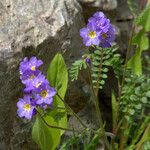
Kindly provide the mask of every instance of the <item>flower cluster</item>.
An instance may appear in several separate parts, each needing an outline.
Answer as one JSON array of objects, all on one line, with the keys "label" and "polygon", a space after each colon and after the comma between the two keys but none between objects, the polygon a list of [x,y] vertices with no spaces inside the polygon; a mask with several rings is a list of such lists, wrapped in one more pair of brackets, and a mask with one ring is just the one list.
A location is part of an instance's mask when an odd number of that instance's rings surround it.
[{"label": "flower cluster", "polygon": [[31,119],[34,114],[36,114],[36,107],[40,107],[44,109],[48,106],[52,106],[51,105],[53,101],[53,97],[56,93],[56,90],[52,87],[50,86],[48,81],[38,68],[43,64],[43,62],[35,57],[31,57],[29,60],[27,57],[20,63],[20,69],[19,67],[20,73],[20,78],[22,82],[25,86],[24,91],[24,97],[19,99],[18,103],[17,104],[18,110],[17,112],[19,117],[29,119]]},{"label": "flower cluster", "polygon": [[82,28],[80,31],[80,35],[83,39],[83,43],[87,46],[96,45],[100,46],[104,48],[107,47],[111,47],[112,43],[115,39],[115,29],[111,24],[109,19],[107,19],[105,15],[101,12],[96,12],[92,17],[88,19],[88,23],[86,28]]}]

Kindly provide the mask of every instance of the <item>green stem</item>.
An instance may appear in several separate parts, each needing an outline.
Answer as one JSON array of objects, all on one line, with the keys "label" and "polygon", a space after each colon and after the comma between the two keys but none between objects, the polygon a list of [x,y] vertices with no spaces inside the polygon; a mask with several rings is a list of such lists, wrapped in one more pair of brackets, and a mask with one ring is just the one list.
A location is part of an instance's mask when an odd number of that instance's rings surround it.
[{"label": "green stem", "polygon": [[122,129],[123,127],[122,131],[123,131],[121,136],[120,139],[120,150],[124,150],[125,144],[127,140],[127,135],[125,135],[126,129],[128,129],[128,122],[127,121],[123,123],[123,125]]},{"label": "green stem", "polygon": [[138,140],[142,134],[144,130],[145,128],[146,130],[146,126],[149,124],[150,120],[150,116],[145,116],[147,117],[143,120],[145,121],[142,121],[140,127],[138,127],[138,131],[133,137],[133,141],[132,139],[131,145],[135,145],[135,144]]},{"label": "green stem", "polygon": [[[100,126],[102,130],[104,141],[106,146],[108,150],[111,149],[109,145],[109,142],[105,133],[105,130],[103,126],[103,122],[101,113],[99,105],[98,95],[96,94],[92,85],[92,81],[91,72],[90,68],[88,66],[88,72],[90,84],[91,85],[92,95],[94,96],[95,102],[96,111],[98,116],[98,121],[99,119]],[[98,91],[97,92],[98,94]]]},{"label": "green stem", "polygon": [[122,88],[124,84],[125,78],[125,74],[127,67],[127,65],[129,57],[131,51],[132,39],[134,34],[135,26],[133,23],[131,31],[131,35],[129,41],[127,50],[126,55],[124,67],[123,74],[121,88],[121,92],[122,90]]},{"label": "green stem", "polygon": [[56,95],[58,96],[60,100],[64,103],[66,107],[74,116],[74,117],[78,118],[77,119],[86,130],[87,128],[87,127],[78,116],[71,108],[63,99],[58,93]]},{"label": "green stem", "polygon": [[66,128],[55,126],[48,124],[40,112],[36,109],[37,112],[42,120],[48,127],[58,129],[72,132],[76,132],[80,133],[81,132],[73,129]]},{"label": "green stem", "polygon": [[[95,92],[94,96],[95,94],[95,100],[96,104],[95,102],[96,111],[97,111],[100,125],[101,129],[102,127],[102,132],[104,136],[103,136],[105,144],[108,150],[112,149],[110,148],[110,144],[105,133],[105,129],[103,125],[103,121],[101,112],[99,104],[98,94],[97,96]],[[97,92],[98,92],[98,91],[97,90]]]},{"label": "green stem", "polygon": [[[122,82],[120,87],[120,91],[119,100],[120,102],[121,97],[122,89],[124,85],[125,79],[125,75],[127,67],[127,65],[129,57],[131,50],[132,41],[134,33],[135,28],[135,24],[134,23],[132,24],[131,35],[129,41],[126,55],[124,67],[123,71]],[[120,150],[123,150],[124,148],[124,144],[127,142],[124,140],[127,140],[124,134],[121,132],[122,133],[120,139]],[[126,130],[128,126],[129,125],[124,125],[124,130]]]}]

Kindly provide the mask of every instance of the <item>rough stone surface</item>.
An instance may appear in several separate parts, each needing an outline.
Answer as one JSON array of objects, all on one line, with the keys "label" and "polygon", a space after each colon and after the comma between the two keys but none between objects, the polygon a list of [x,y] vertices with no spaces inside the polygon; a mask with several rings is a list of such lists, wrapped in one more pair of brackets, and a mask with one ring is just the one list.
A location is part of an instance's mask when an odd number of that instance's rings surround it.
[{"label": "rough stone surface", "polygon": [[45,71],[51,59],[57,51],[64,53],[67,63],[76,58],[81,54],[79,50],[83,48],[79,36],[79,30],[83,25],[83,21],[81,13],[81,8],[76,0],[20,0],[1,0],[0,3],[0,86],[0,149],[3,150],[11,149],[12,150],[33,149],[37,149],[35,145],[32,143],[31,136],[31,122],[24,122],[16,117],[16,103],[19,96],[22,96],[21,92],[22,86],[19,79],[18,66],[23,57],[28,56],[35,55],[44,61],[43,71]]},{"label": "rough stone surface", "polygon": [[93,6],[91,7],[95,7],[100,8],[100,9],[109,11],[117,8],[117,0],[78,0],[79,2],[87,4]]}]

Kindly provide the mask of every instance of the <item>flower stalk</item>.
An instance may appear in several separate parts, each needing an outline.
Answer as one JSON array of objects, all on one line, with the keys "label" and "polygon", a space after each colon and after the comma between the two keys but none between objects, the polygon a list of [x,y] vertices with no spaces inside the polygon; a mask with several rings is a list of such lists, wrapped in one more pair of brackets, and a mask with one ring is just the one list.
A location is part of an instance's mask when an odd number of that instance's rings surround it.
[{"label": "flower stalk", "polygon": [[87,127],[79,117],[71,108],[63,99],[58,93],[56,95],[58,96],[60,100],[64,103],[66,107],[74,116],[81,124],[86,130],[87,128]]},{"label": "flower stalk", "polygon": [[73,129],[66,128],[55,126],[48,124],[40,112],[36,109],[36,110],[40,117],[43,121],[45,124],[46,125],[51,128],[53,128],[67,131],[74,132],[81,132]]},{"label": "flower stalk", "polygon": [[90,67],[89,65],[88,70],[89,82],[90,82],[92,94],[95,101],[95,106],[98,118],[100,126],[101,130],[102,128],[103,139],[104,137],[104,142],[108,150],[112,149],[111,148],[109,142],[105,133],[106,133],[105,130],[104,126],[103,125],[103,121],[101,112],[99,104],[98,93],[98,89],[94,90],[93,86],[92,85],[92,80]]}]

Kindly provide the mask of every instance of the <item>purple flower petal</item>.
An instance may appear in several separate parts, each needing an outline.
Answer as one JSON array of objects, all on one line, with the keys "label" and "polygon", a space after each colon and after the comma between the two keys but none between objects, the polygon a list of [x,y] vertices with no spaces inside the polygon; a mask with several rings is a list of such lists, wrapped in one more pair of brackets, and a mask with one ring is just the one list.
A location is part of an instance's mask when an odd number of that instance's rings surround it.
[{"label": "purple flower petal", "polygon": [[80,29],[80,35],[82,38],[89,37],[87,36],[89,31],[88,30],[87,28],[84,28]]},{"label": "purple flower petal", "polygon": [[38,68],[39,67],[44,63],[40,60],[39,60],[35,57],[31,57],[29,61],[27,57],[23,58],[25,59],[20,63],[19,71],[20,69],[20,74],[22,74],[26,71],[29,70],[36,71]]},{"label": "purple flower petal", "polygon": [[32,118],[35,107],[36,106],[32,106],[31,101],[32,100],[32,96],[30,95],[25,95],[23,99],[19,99],[18,103],[17,104],[18,109],[17,112],[18,116],[22,118],[31,119]]}]

